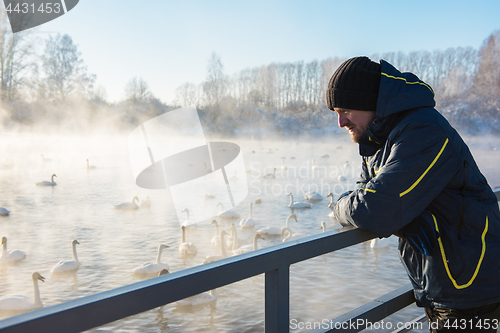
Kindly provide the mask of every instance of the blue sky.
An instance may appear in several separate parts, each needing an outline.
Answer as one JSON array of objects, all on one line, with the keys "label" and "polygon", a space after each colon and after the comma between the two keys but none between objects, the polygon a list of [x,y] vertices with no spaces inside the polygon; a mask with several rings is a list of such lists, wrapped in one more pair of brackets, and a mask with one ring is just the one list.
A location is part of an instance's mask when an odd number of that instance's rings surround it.
[{"label": "blue sky", "polygon": [[226,74],[232,74],[246,68],[280,62],[323,60],[329,57],[348,57],[388,52],[445,49],[449,47],[468,46],[479,48],[484,40],[494,31],[500,29],[500,0],[458,1],[374,1],[294,1],[270,0],[224,1],[220,0],[176,1],[146,0],[139,1],[119,0],[80,0],[79,4],[67,14],[35,29],[43,36],[47,33],[69,34],[78,46],[89,71],[97,75],[97,83],[105,87],[110,100],[114,101],[122,99],[125,83],[136,75],[145,79],[154,95],[168,103],[173,100],[175,88],[185,82],[200,83],[205,79],[208,60],[213,51],[221,57]]}]

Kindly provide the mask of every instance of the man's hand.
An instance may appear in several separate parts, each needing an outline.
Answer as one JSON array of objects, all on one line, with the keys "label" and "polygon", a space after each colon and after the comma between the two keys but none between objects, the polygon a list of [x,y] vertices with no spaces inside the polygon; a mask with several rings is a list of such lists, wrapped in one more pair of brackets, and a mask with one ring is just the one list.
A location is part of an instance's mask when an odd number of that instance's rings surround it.
[{"label": "man's hand", "polygon": [[409,224],[404,227],[400,230],[400,234],[407,240],[409,244],[414,250],[419,252],[427,256],[429,256],[432,249],[438,245],[437,239],[439,238],[440,234],[436,231],[433,223],[431,214],[425,212],[418,216]]}]

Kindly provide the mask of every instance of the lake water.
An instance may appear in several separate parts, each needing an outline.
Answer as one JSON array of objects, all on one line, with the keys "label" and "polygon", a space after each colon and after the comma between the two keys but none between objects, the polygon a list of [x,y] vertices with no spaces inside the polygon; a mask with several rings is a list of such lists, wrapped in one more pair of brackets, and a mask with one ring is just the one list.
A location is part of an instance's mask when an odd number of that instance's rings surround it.
[{"label": "lake water", "polygon": [[[42,302],[46,307],[140,281],[132,273],[133,269],[147,261],[154,261],[159,243],[170,246],[163,251],[162,261],[169,264],[172,272],[202,264],[204,256],[219,254],[219,249],[211,246],[210,240],[216,231],[209,219],[198,224],[198,229],[187,231],[187,240],[196,244],[199,253],[193,258],[183,259],[177,250],[181,236],[178,217],[169,203],[169,194],[164,190],[150,190],[137,187],[131,170],[126,135],[103,135],[4,133],[0,135],[0,206],[12,211],[9,217],[0,217],[0,236],[7,236],[9,249],[19,249],[27,252],[27,257],[16,265],[0,265],[0,296],[15,294],[33,295],[31,273],[36,271],[46,278],[45,283],[39,283]],[[253,205],[254,230],[267,226],[283,226],[289,213],[287,192],[293,192],[295,201],[303,201],[303,194],[310,189],[322,193],[324,200],[314,203],[312,209],[296,211],[298,222],[291,221],[293,232],[311,235],[321,232],[320,221],[326,221],[328,230],[342,228],[328,217],[328,192],[334,192],[334,200],[341,193],[353,187],[361,166],[357,148],[344,133],[334,137],[318,139],[226,139],[240,146],[247,170],[248,197],[233,209],[245,217],[249,214],[248,202],[261,199],[262,203]],[[292,332],[305,332],[309,325],[334,318],[410,282],[397,256],[397,239],[392,237],[387,248],[371,249],[368,242],[291,266],[290,315]],[[171,304],[97,328],[90,331],[136,332],[264,332],[264,279],[262,275],[218,289],[218,300],[211,305],[189,308],[184,308]],[[466,139],[479,165],[492,187],[500,185],[497,164],[500,160],[498,139],[476,137]],[[71,242],[74,238],[78,240],[77,251],[81,265],[76,274],[62,277],[51,276],[50,268],[60,260],[71,259]],[[141,200],[150,195],[152,202],[151,208],[128,211],[115,210],[113,205],[132,200],[135,195]],[[386,320],[394,324],[408,321],[423,313],[422,309],[411,306]],[[253,232],[238,229],[239,240],[248,244],[252,242]],[[55,187],[34,186],[37,182],[50,179],[51,174],[57,174]],[[259,248],[278,244],[281,240],[268,238],[259,242]],[[277,166],[276,179],[264,179],[261,174],[270,173]],[[320,169],[316,174],[312,172],[312,158]],[[86,158],[97,168],[87,171]],[[221,230],[229,227],[230,223],[220,221]],[[0,320],[13,314],[0,312]],[[217,199],[211,199],[216,214]],[[288,172],[280,171],[284,161]],[[343,167],[346,161],[351,165],[346,171]],[[346,181],[338,180],[339,175],[346,176]],[[52,161],[43,161],[41,155]]]}]

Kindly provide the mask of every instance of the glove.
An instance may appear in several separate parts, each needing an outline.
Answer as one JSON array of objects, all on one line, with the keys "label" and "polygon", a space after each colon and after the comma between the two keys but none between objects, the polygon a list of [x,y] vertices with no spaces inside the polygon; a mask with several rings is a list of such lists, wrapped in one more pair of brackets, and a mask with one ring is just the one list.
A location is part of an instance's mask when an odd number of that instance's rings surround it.
[{"label": "glove", "polygon": [[437,239],[441,236],[435,229],[431,214],[425,212],[415,218],[412,222],[401,229],[400,231],[403,237],[407,240],[409,244],[414,250],[419,252],[429,257],[432,249],[438,245]]}]

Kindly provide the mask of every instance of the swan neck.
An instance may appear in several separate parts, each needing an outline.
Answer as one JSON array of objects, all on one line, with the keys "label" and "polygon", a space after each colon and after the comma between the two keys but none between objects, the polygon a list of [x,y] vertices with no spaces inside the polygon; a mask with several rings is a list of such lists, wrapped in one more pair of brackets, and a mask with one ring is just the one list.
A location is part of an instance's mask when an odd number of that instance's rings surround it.
[{"label": "swan neck", "polygon": [[76,243],[73,243],[72,246],[72,252],[73,260],[77,262],[79,262],[78,259],[76,249]]},{"label": "swan neck", "polygon": [[291,231],[287,226],[284,230],[287,234],[285,238],[284,237],[283,242],[287,241],[291,236],[292,235]]},{"label": "swan neck", "polygon": [[293,203],[293,196],[294,195],[290,194],[290,205],[294,204]]},{"label": "swan neck", "polygon": [[54,175],[52,175],[51,178],[51,182],[54,182]]},{"label": "swan neck", "polygon": [[2,250],[2,256],[7,253],[7,240],[5,239],[2,245],[3,249]]},{"label": "swan neck", "polygon": [[253,206],[251,201],[250,203],[249,218],[252,218],[252,206]]},{"label": "swan neck", "polygon": [[185,232],[185,228],[182,228],[181,239],[181,243],[185,243],[186,241]]},{"label": "swan neck", "polygon": [[240,247],[239,246],[237,235],[236,228],[235,226],[234,228],[232,228],[233,245],[232,250],[234,250]]},{"label": "swan neck", "polygon": [[157,264],[161,263],[161,256],[163,247],[161,245],[158,249],[158,251],[156,259],[156,264]]},{"label": "swan neck", "polygon": [[289,215],[286,220],[286,226],[287,228],[290,227],[289,222],[291,218],[291,215]]},{"label": "swan neck", "polygon": [[41,307],[43,306],[41,301],[40,294],[37,277],[33,277],[34,291],[34,305],[37,307]]},{"label": "swan neck", "polygon": [[258,238],[257,235],[258,235],[257,233],[254,237],[253,242],[253,249],[255,252],[258,248],[257,242]]},{"label": "swan neck", "polygon": [[223,257],[227,257],[227,255],[225,247],[225,239],[224,241],[225,234],[223,235],[221,235],[221,243],[220,241],[221,254]]}]

